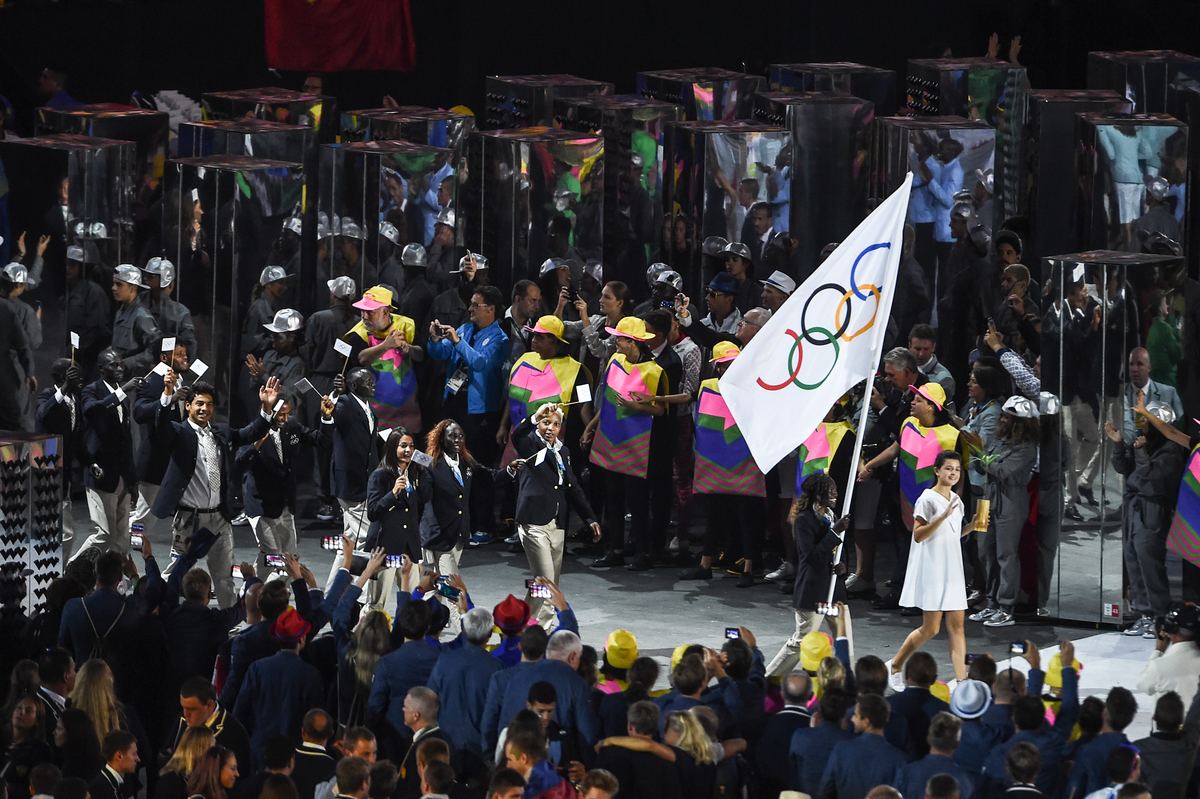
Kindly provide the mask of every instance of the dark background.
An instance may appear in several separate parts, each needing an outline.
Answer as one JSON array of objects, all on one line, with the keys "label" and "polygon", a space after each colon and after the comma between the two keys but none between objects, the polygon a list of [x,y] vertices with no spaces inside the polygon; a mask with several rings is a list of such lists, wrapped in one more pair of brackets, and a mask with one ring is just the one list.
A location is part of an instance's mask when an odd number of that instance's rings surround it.
[{"label": "dark background", "polygon": [[[1022,58],[1035,88],[1083,88],[1086,83],[1086,53],[1091,50],[1176,49],[1200,56],[1200,3],[1184,0],[1020,1],[869,3],[840,0],[800,0],[760,4],[642,1],[523,3],[470,0],[412,0],[412,11],[417,40],[417,67],[412,73],[378,72],[339,73],[328,80],[326,93],[336,96],[342,109],[377,107],[386,92],[402,103],[442,107],[464,104],[481,111],[484,74],[568,73],[616,83],[617,92],[633,92],[639,70],[713,66],[762,72],[769,63],[842,60],[898,70],[903,83],[906,58],[937,56],[940,44],[949,45],[957,56],[984,55],[991,31],[1000,33],[1002,58],[1012,35],[1023,36]],[[131,0],[124,2],[36,2],[9,0],[0,10],[0,91],[16,106],[18,133],[30,133],[37,78],[44,66],[55,64],[70,72],[68,91],[81,102],[128,102],[129,93],[176,89],[198,101],[202,92],[272,85],[299,89],[303,75],[270,73],[264,59],[262,5],[254,0]]]}]

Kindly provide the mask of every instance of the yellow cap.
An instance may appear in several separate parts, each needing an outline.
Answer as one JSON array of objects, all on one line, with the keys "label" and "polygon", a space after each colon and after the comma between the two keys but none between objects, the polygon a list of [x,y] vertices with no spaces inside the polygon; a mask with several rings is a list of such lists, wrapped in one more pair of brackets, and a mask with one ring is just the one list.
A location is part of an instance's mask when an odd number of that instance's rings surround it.
[{"label": "yellow cap", "polygon": [[553,315],[546,315],[539,318],[535,326],[529,329],[535,333],[540,333],[552,335],[561,341],[565,342],[564,333],[564,325],[561,319]]},{"label": "yellow cap", "polygon": [[930,688],[930,693],[935,697],[948,704],[950,703],[951,693],[946,682],[942,681],[936,681]]},{"label": "yellow cap", "polygon": [[691,644],[681,644],[675,648],[672,654],[671,661],[671,666],[672,672],[689,648],[693,645]]},{"label": "yellow cap", "polygon": [[362,298],[352,306],[364,310],[375,310],[382,307],[387,307],[391,306],[393,295],[390,290],[382,286],[375,286],[365,292]]},{"label": "yellow cap", "polygon": [[638,657],[638,648],[636,639],[633,634],[628,631],[620,629],[610,633],[606,641],[605,652],[608,664],[612,667],[618,669],[628,669]]},{"label": "yellow cap", "polygon": [[475,115],[473,111],[464,105],[457,105],[448,110],[454,113],[463,114],[468,115],[474,117]]},{"label": "yellow cap", "polygon": [[626,316],[621,319],[616,327],[605,327],[606,331],[611,335],[619,336],[639,341],[647,341],[654,337],[652,334],[648,333],[643,320],[637,317],[631,316]]},{"label": "yellow cap", "polygon": [[833,642],[828,634],[820,631],[811,631],[804,636],[801,643],[800,658],[801,667],[806,671],[815,673],[819,667],[822,660],[833,654]]},{"label": "yellow cap", "polygon": [[[1060,653],[1055,653],[1050,660],[1045,675],[1044,684],[1049,687],[1057,690],[1062,688],[1062,659]],[[1082,669],[1082,665],[1076,658],[1072,664],[1077,672]]]},{"label": "yellow cap", "polygon": [[944,409],[946,398],[945,390],[940,384],[931,381],[923,385],[913,387],[914,392],[918,394],[935,405],[938,410]]},{"label": "yellow cap", "polygon": [[722,363],[731,361],[739,355],[741,351],[739,347],[731,342],[725,341],[719,341],[713,348],[713,357],[710,362],[717,363]]}]

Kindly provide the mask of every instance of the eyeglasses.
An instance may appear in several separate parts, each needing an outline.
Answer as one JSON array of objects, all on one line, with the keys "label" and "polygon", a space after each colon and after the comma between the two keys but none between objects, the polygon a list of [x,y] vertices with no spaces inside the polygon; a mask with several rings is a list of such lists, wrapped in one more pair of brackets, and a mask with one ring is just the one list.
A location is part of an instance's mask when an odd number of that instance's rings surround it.
[{"label": "eyeglasses", "polygon": [[710,288],[706,290],[706,296],[711,297],[732,297],[733,295],[729,293],[715,290]]},{"label": "eyeglasses", "polygon": [[469,307],[478,309],[486,307],[491,307],[484,303],[480,303],[472,301]]}]

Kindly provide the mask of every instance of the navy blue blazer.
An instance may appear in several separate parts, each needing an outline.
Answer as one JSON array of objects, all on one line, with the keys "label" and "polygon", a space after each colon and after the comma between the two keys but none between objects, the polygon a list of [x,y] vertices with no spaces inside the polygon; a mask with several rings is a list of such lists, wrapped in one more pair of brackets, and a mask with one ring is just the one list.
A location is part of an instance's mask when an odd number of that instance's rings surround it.
[{"label": "navy blue blazer", "polygon": [[[218,706],[208,725],[214,734],[216,744],[220,745],[233,751],[239,764],[251,762],[251,750],[249,737],[245,729],[236,719],[231,712],[223,707]],[[187,727],[185,720],[181,716],[177,723],[177,727],[172,750],[176,749]],[[246,774],[250,773],[249,767]]]},{"label": "navy blue blazer", "polygon": [[83,426],[82,402],[80,398],[76,397],[76,412],[73,426],[70,410],[66,403],[60,403],[55,400],[56,387],[50,386],[39,391],[36,401],[35,418],[35,430],[40,433],[46,433],[61,436],[63,443],[62,468],[64,496],[69,496],[72,471],[72,459],[76,452]]},{"label": "navy blue blazer", "polygon": [[250,734],[251,749],[255,769],[261,768],[265,742],[273,735],[284,735],[293,739],[299,739],[304,716],[311,709],[324,706],[324,694],[320,674],[315,667],[305,662],[296,653],[281,651],[270,657],[259,660],[250,665],[234,709],[234,716]]},{"label": "navy blue blazer", "polygon": [[259,659],[270,657],[279,651],[279,642],[269,633],[273,620],[265,620],[250,627],[232,639],[229,671],[218,698],[219,705],[228,708],[235,707],[240,690],[251,665]]},{"label": "navy blue blazer", "polygon": [[373,468],[379,462],[378,436],[372,434],[370,421],[355,397],[344,394],[338,397],[330,422],[322,423],[322,431],[332,437],[331,486],[334,496],[351,504],[366,500],[368,480]]},{"label": "navy blue blazer", "polygon": [[[133,418],[141,427],[141,438],[135,458],[137,480],[160,486],[169,463],[171,452],[158,440],[156,426],[160,404],[159,397],[163,394],[164,380],[162,375],[153,372],[134,397],[133,408]],[[180,422],[185,419],[180,411],[178,402],[174,402],[163,412],[173,421]]]},{"label": "navy blue blazer", "polygon": [[810,728],[811,714],[803,707],[785,706],[781,711],[771,717],[767,722],[762,736],[755,751],[755,756],[765,795],[777,796],[779,791],[788,789],[790,772],[788,755],[793,735],[797,730]]},{"label": "navy blue blazer", "polygon": [[[372,472],[369,480],[367,494],[367,517],[371,522],[364,547],[367,552],[382,545],[388,555],[408,554],[412,560],[419,561],[421,557],[421,545],[420,524],[423,509],[432,497],[432,481],[423,468],[415,464],[409,464],[408,477],[413,492],[405,491],[398,497],[392,493],[396,478],[388,469],[381,467]],[[457,735],[454,740],[462,740]]]},{"label": "navy blue blazer", "polygon": [[[556,521],[561,528],[566,526],[569,506],[573,506],[588,525],[597,519],[576,477],[567,447],[563,445],[559,450],[563,463],[563,474],[560,482],[558,464],[530,419],[522,419],[512,433],[511,439],[518,455],[523,458],[535,456],[533,460],[529,460],[518,476],[518,490],[516,503],[515,520],[520,525],[545,525]],[[540,464],[535,463],[536,457],[541,450],[547,450]]]},{"label": "navy blue blazer", "polygon": [[[170,452],[170,461],[158,494],[151,510],[159,518],[173,517],[194,473],[199,452],[198,434],[187,421],[177,422],[172,419],[168,408],[163,408],[160,403],[156,425],[160,442]],[[224,424],[210,424],[220,452],[221,494],[220,510],[226,518],[231,518],[228,502],[230,466],[229,460],[234,449],[263,437],[270,428],[270,424],[261,414],[246,427],[236,430]]]},{"label": "navy blue blazer", "polygon": [[425,641],[405,641],[398,649],[386,655],[378,661],[368,701],[368,725],[377,731],[384,720],[391,727],[392,731],[406,738],[410,737],[408,729],[404,723],[403,703],[409,688],[427,685],[434,666],[439,657],[441,650]]},{"label": "navy blue blazer", "polygon": [[854,739],[856,733],[831,723],[826,722],[814,727],[803,727],[795,731],[791,739],[788,758],[790,776],[789,789],[816,796],[820,788],[825,766],[834,748],[840,743]]},{"label": "navy blue blazer", "polygon": [[260,449],[253,443],[245,444],[237,453],[236,462],[238,472],[243,474],[243,493],[244,511],[247,516],[265,516],[269,518],[279,518],[285,509],[294,511],[296,503],[296,477],[292,469],[303,445],[317,446],[322,432],[304,426],[293,417],[280,430],[280,441],[282,452],[282,462],[271,440],[264,441]]},{"label": "navy blue blazer", "polygon": [[[132,419],[132,404],[131,399],[119,400],[115,392],[111,392],[102,379],[84,387],[82,394],[82,410],[85,423],[85,447],[87,454],[85,461],[99,466],[104,472],[100,478],[93,477],[90,470],[85,470],[85,487],[109,493],[116,492],[119,481],[124,477],[126,490],[132,490],[136,481],[133,456],[131,427]],[[118,405],[123,409],[124,417],[123,422],[118,411]]]},{"label": "navy blue blazer", "polygon": [[465,749],[482,754],[480,729],[489,685],[493,675],[504,668],[503,664],[483,648],[466,643],[460,648],[443,652],[435,664],[427,686],[438,695],[441,705],[438,723],[450,739]]},{"label": "navy blue blazer", "polygon": [[907,764],[900,770],[893,785],[906,797],[924,797],[926,784],[930,778],[938,774],[945,773],[955,778],[958,784],[961,797],[971,797],[976,795],[974,790],[976,781],[969,773],[953,762],[952,758],[944,755],[929,754],[918,760]]},{"label": "navy blue blazer", "polygon": [[556,660],[546,659],[531,664],[517,672],[506,688],[499,719],[502,728],[521,710],[526,708],[529,691],[533,684],[540,681],[550,682],[555,687],[557,694],[554,719],[564,730],[575,730],[579,735],[579,750],[592,747],[600,737],[600,726],[592,703],[591,690],[586,681],[566,663]]},{"label": "navy blue blazer", "polygon": [[897,774],[907,763],[903,751],[893,746],[881,735],[862,733],[835,746],[825,767],[819,791],[814,795],[814,799],[863,799],[877,785],[894,785]]},{"label": "navy blue blazer", "polygon": [[478,463],[468,464],[463,459],[459,462],[462,484],[456,478],[453,470],[442,456],[435,460],[427,471],[431,479],[432,487],[430,498],[423,511],[421,519],[421,546],[436,552],[446,552],[461,544],[465,546],[471,535],[470,497],[474,477],[477,471],[488,472],[496,482],[510,477],[506,469],[492,469]]},{"label": "navy blue blazer", "polygon": [[78,664],[88,660],[99,635],[104,635],[111,626],[112,630],[105,642],[111,652],[118,642],[135,634],[140,618],[161,599],[163,586],[158,565],[153,557],[146,561],[147,590],[143,596],[136,595],[122,596],[117,590],[110,588],[98,588],[85,597],[69,599],[63,610],[58,637],[58,646],[70,650]]},{"label": "navy blue blazer", "polygon": [[929,754],[928,731],[931,720],[938,712],[949,711],[949,704],[932,695],[929,689],[909,685],[903,692],[887,697],[893,714],[903,717],[907,723],[908,737],[906,750],[910,761],[915,761]]},{"label": "navy blue blazer", "polygon": [[[521,661],[493,674],[489,681],[482,720],[481,742],[485,756],[494,753],[499,739],[499,730],[506,727],[511,717],[502,718],[501,713],[508,685],[515,676],[534,664]],[[503,661],[492,656],[503,665]],[[490,763],[490,757],[484,757]]]}]

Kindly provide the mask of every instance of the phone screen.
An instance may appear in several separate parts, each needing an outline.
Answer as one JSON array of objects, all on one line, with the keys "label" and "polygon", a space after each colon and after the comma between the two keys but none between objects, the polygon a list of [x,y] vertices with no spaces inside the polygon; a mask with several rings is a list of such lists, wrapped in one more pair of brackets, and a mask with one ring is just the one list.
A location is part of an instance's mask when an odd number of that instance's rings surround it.
[{"label": "phone screen", "polygon": [[726,627],[725,630],[725,635],[726,639],[740,639],[740,632],[738,628],[734,627]]},{"label": "phone screen", "polygon": [[276,569],[280,570],[284,570],[285,564],[283,556],[276,554],[269,554],[265,557],[267,564]]},{"label": "phone screen", "polygon": [[1010,653],[1016,655],[1022,655],[1026,654],[1026,643],[1021,641],[1011,643]]},{"label": "phone screen", "polygon": [[337,536],[325,536],[322,541],[322,548],[326,550],[340,550],[342,545],[341,539]]},{"label": "phone screen", "polygon": [[131,526],[130,541],[130,546],[132,550],[141,552],[143,548],[144,534],[144,526],[140,523],[136,523]]},{"label": "phone screen", "polygon": [[548,599],[552,596],[548,587],[537,584],[531,579],[526,579],[525,583],[531,597],[536,598]]},{"label": "phone screen", "polygon": [[403,564],[403,555],[389,555],[385,557],[385,567],[390,568],[402,568]]}]

